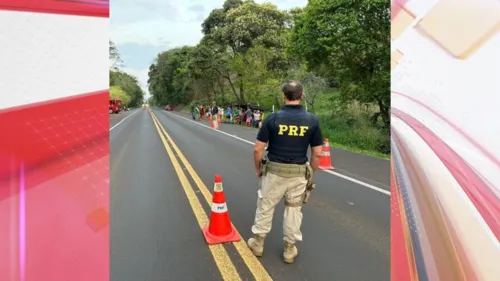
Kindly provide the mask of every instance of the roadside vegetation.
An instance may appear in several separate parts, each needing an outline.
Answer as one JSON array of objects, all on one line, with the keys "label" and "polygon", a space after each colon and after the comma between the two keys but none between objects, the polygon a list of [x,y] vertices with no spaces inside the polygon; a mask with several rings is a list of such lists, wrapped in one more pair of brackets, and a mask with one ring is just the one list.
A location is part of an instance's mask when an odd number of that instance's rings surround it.
[{"label": "roadside vegetation", "polygon": [[386,158],[390,153],[390,68],[390,11],[385,0],[352,1],[348,0],[310,0],[306,7],[284,11],[269,3],[258,4],[252,1],[227,0],[221,8],[212,10],[200,27],[204,35],[197,46],[188,46],[167,50],[159,54],[149,69],[148,89],[152,95],[150,103],[163,106],[170,104],[176,106],[194,103],[209,104],[213,99],[223,106],[232,102],[257,104],[268,109],[279,109],[283,103],[280,91],[280,84],[287,80],[299,80],[304,84],[307,110],[319,116],[324,134],[334,146]]},{"label": "roadside vegetation", "polygon": [[144,98],[144,92],[140,86],[137,78],[127,73],[122,70],[123,66],[123,61],[121,60],[119,52],[114,43],[111,40],[109,43],[109,58],[111,63],[109,72],[110,86],[109,92],[110,94],[110,98],[119,98],[121,101],[123,106],[130,107],[136,107],[140,106],[143,102]]}]

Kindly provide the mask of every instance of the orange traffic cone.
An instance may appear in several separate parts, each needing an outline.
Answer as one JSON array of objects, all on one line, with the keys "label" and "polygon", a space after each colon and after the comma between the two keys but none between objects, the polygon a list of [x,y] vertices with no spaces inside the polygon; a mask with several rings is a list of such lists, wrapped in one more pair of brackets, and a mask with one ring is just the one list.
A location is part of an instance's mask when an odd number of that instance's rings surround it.
[{"label": "orange traffic cone", "polygon": [[212,122],[212,116],[210,114],[209,119],[209,120],[207,121]]},{"label": "orange traffic cone", "polygon": [[219,126],[221,123],[221,119],[219,118],[217,120]]},{"label": "orange traffic cone", "polygon": [[209,225],[202,230],[206,241],[209,244],[215,244],[229,242],[233,242],[240,241],[240,237],[230,220],[222,185],[222,180],[220,175],[215,175],[214,183],[214,190],[212,202],[212,208]]},{"label": "orange traffic cone", "polygon": [[328,138],[325,138],[325,139],[321,155],[320,162],[318,168],[322,169],[323,170],[334,169],[334,168],[331,163],[330,147],[329,144]]}]

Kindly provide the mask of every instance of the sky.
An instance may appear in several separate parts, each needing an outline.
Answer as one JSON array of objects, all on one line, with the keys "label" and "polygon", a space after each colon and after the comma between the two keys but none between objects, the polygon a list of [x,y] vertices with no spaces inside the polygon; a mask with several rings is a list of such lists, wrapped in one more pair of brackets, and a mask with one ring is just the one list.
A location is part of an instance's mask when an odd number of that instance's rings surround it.
[{"label": "sky", "polygon": [[[149,97],[147,89],[148,70],[158,53],[174,48],[186,45],[196,45],[202,37],[201,24],[213,9],[222,7],[224,0],[120,0],[111,2],[110,27],[110,38],[116,45],[124,63],[124,71],[137,77],[142,87]],[[307,0],[274,0],[270,1],[256,0],[257,3],[270,2],[275,4],[281,9],[289,9],[293,7],[302,7],[307,4]]]}]

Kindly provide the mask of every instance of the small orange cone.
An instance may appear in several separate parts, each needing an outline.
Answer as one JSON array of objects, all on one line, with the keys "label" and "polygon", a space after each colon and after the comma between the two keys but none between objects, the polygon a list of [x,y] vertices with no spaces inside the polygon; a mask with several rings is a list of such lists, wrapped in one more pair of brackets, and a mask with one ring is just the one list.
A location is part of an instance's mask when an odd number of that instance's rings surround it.
[{"label": "small orange cone", "polygon": [[241,239],[239,235],[230,220],[222,185],[222,180],[220,175],[215,175],[214,184],[214,190],[212,202],[212,209],[210,217],[210,221],[208,226],[202,229],[205,239],[208,244],[214,244],[240,241]]},{"label": "small orange cone", "polygon": [[221,122],[220,118],[217,119],[218,125],[222,124],[221,123]]},{"label": "small orange cone", "polygon": [[330,147],[329,144],[328,138],[325,138],[325,139],[321,155],[320,162],[318,168],[325,170],[334,169],[334,168],[331,163]]},{"label": "small orange cone", "polygon": [[212,116],[210,114],[209,119],[209,120],[207,121],[212,122]]}]

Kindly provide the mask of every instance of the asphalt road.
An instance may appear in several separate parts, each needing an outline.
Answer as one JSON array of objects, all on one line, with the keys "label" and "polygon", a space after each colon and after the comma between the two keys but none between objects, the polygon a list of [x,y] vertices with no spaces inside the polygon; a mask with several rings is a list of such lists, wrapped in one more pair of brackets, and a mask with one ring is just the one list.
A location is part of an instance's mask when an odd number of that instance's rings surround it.
[{"label": "asphalt road", "polygon": [[[389,281],[389,240],[390,208],[388,195],[369,187],[374,183],[381,190],[388,190],[388,173],[386,186],[383,178],[371,176],[370,172],[363,171],[365,165],[345,165],[355,167],[340,173],[356,176],[350,180],[325,172],[316,173],[314,180],[318,187],[313,193],[310,200],[303,208],[304,218],[302,229],[304,241],[298,244],[299,256],[292,265],[284,264],[281,257],[283,247],[282,234],[283,203],[276,208],[272,232],[266,240],[264,257],[258,259],[252,256],[244,244],[251,234],[250,230],[254,217],[257,194],[257,181],[253,170],[252,147],[247,141],[253,141],[256,131],[232,125],[221,124],[221,132],[206,127],[207,123],[200,124],[185,118],[182,114],[156,109],[141,108],[110,117],[120,119],[110,122],[110,129],[111,247],[111,281],[209,280],[271,280]],[[214,174],[221,174],[231,220],[242,236],[243,241],[215,246],[206,246],[200,227],[206,225],[209,213]],[[378,175],[388,168],[389,162],[352,153],[350,161],[379,163]],[[359,178],[370,178],[370,185],[359,184]]]},{"label": "asphalt road", "polygon": [[130,115],[136,111],[138,110],[136,109],[132,109],[128,111],[122,111],[117,114],[110,114],[110,128],[114,128],[117,124],[121,122],[125,119]]}]

